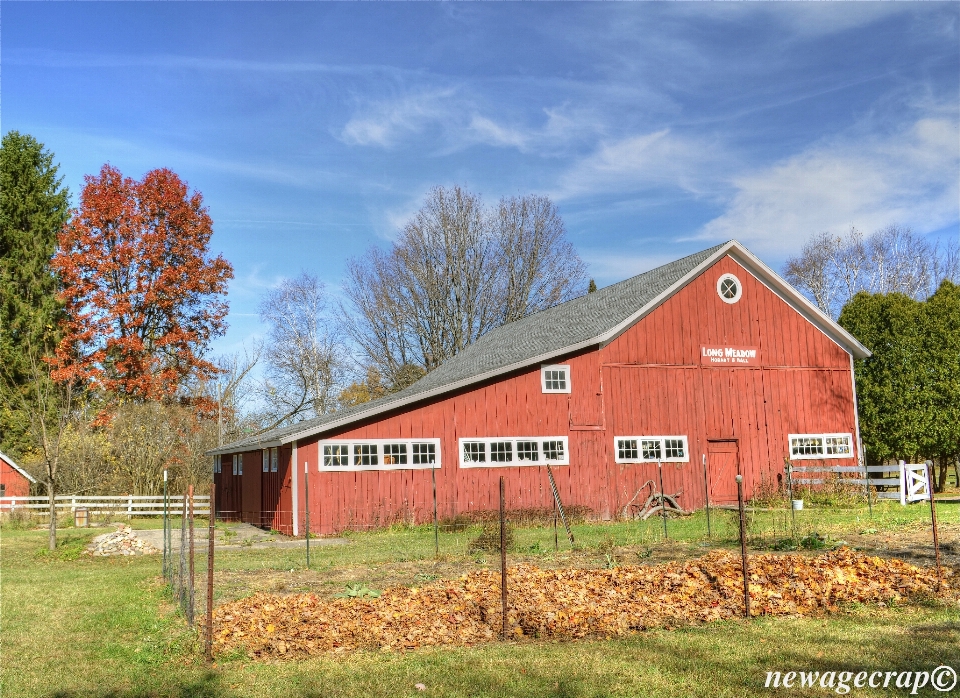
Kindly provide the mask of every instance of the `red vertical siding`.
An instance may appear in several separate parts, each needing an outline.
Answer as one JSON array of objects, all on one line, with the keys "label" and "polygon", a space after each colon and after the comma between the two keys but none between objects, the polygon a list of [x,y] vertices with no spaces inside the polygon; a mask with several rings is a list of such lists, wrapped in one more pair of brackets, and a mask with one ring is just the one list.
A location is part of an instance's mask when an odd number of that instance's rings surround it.
[{"label": "red vertical siding", "polygon": [[13,497],[22,497],[29,496],[30,481],[0,457],[0,484],[4,484],[4,496]]}]

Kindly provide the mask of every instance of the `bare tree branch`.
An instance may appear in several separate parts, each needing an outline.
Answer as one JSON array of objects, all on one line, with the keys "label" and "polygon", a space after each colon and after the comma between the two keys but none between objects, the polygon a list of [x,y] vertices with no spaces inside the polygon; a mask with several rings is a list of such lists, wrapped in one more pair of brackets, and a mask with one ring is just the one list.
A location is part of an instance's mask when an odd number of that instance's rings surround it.
[{"label": "bare tree branch", "polygon": [[268,413],[274,425],[331,412],[336,408],[338,395],[344,381],[347,353],[342,333],[337,327],[337,322],[327,311],[327,302],[324,285],[314,276],[304,273],[295,279],[285,281],[276,289],[267,294],[260,305],[261,319],[270,326],[265,356],[267,367],[260,394],[268,406]]},{"label": "bare tree branch", "polygon": [[364,257],[350,262],[344,290],[354,312],[343,312],[348,318],[348,331],[364,357],[392,386],[407,385],[419,371],[430,371],[495,327],[581,295],[586,291],[586,268],[567,239],[564,226],[555,206],[546,197],[532,196],[503,199],[493,210],[485,209],[479,197],[459,187],[447,189],[438,187],[431,191],[423,206],[405,226],[389,253],[373,248]]}]

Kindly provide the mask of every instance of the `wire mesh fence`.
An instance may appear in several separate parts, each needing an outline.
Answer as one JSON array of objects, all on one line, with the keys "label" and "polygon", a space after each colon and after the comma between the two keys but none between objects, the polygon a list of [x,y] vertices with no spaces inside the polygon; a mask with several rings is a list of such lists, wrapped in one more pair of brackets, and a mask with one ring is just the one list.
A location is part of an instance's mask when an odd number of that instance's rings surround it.
[{"label": "wire mesh fence", "polygon": [[[456,511],[459,503],[441,499],[414,507],[387,501],[377,502],[383,509],[399,512],[392,520],[382,517],[366,524],[348,517],[347,525],[330,526],[331,511],[321,508],[311,513],[309,525],[313,532],[306,537],[307,512],[280,510],[267,513],[214,508],[219,518],[215,522],[216,567],[212,563],[208,519],[197,520],[187,495],[178,500],[178,512],[164,522],[164,576],[186,621],[210,639],[207,609],[260,592],[279,594],[306,592],[324,597],[374,595],[391,588],[412,587],[486,571],[505,576],[505,569],[612,570],[695,559],[716,548],[750,556],[762,553],[822,552],[845,545],[927,566],[937,565],[931,523],[932,505],[926,501],[904,506],[893,500],[881,500],[857,483],[846,483],[842,475],[829,482],[757,489],[742,511],[736,504],[718,504],[693,512],[678,512],[654,496],[653,516],[650,507],[621,510],[607,521],[591,508],[555,502],[551,507],[519,507],[519,497],[504,496],[502,522],[500,508],[479,508],[446,515],[435,513]],[[939,546],[945,551],[944,567],[960,568],[960,501],[942,503]],[[509,614],[515,614],[514,602],[508,599]],[[292,536],[296,516],[298,536]]]}]

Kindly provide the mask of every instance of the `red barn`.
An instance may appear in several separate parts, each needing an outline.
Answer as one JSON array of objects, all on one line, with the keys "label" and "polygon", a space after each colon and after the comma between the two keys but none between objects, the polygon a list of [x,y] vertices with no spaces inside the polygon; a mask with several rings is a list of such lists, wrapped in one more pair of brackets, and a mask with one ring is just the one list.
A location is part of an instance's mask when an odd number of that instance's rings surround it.
[{"label": "red barn", "polygon": [[11,458],[0,451],[0,497],[24,497],[29,496],[30,484],[37,482],[31,475],[17,465]]},{"label": "red barn", "polygon": [[747,496],[765,480],[775,484],[783,474],[784,459],[817,459],[825,464],[852,465],[860,458],[852,359],[869,357],[869,351],[735,240],[698,253],[496,329],[404,391],[330,415],[272,430],[212,451],[220,514],[298,535],[304,531],[304,468],[308,468],[311,531],[326,534],[349,528],[432,520],[432,476],[436,477],[439,517],[498,507],[498,479],[504,475],[510,508],[553,506],[544,465],[551,464],[564,505],[587,505],[599,519],[614,518],[647,480],[656,480],[660,461],[667,493],[683,492],[680,503],[688,509],[703,507],[708,489],[711,504],[736,501],[735,474],[743,474]]}]

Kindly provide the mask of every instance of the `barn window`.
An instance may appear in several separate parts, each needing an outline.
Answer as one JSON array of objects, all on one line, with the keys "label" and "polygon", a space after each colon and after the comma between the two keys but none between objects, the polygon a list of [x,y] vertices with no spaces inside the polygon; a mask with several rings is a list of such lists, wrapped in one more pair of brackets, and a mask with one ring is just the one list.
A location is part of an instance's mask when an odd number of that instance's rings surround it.
[{"label": "barn window", "polygon": [[218,474],[221,473],[221,455],[214,455],[214,473]]},{"label": "barn window", "polygon": [[663,462],[689,462],[689,457],[686,436],[673,435],[671,436],[629,436],[615,437],[614,443],[615,449],[615,462],[620,463]]},{"label": "barn window", "polygon": [[517,451],[517,459],[521,461],[531,461],[535,462],[539,460],[538,450],[538,443],[535,441],[516,441]]},{"label": "barn window", "polygon": [[463,445],[463,460],[465,463],[470,462],[486,462],[485,453],[486,444],[482,442],[465,442]]},{"label": "barn window", "polygon": [[348,440],[338,440],[320,441],[319,446],[323,455],[323,465],[325,470],[396,470],[432,468],[440,466],[440,446],[439,439],[423,439],[416,441],[408,440],[384,439]]},{"label": "barn window", "polygon": [[233,454],[233,475],[243,476],[243,454]]},{"label": "barn window", "polygon": [[664,451],[666,459],[683,459],[686,453],[684,441],[681,439],[676,439],[668,438],[664,440]]},{"label": "barn window", "polygon": [[4,497],[6,492],[6,484],[4,483],[0,483],[0,497]]},{"label": "barn window", "polygon": [[407,445],[403,443],[392,443],[390,444],[385,444],[383,448],[383,463],[386,465],[407,464]]},{"label": "barn window", "polygon": [[278,447],[274,447],[270,449],[270,472],[278,472]]},{"label": "barn window", "polygon": [[639,456],[638,452],[637,439],[617,439],[617,462],[626,462],[638,460]]},{"label": "barn window", "polygon": [[436,464],[436,445],[432,443],[413,443],[413,464]]},{"label": "barn window", "polygon": [[353,449],[354,455],[354,465],[378,465],[378,448],[377,444],[363,443],[365,444],[355,444]]},{"label": "barn window", "polygon": [[262,449],[262,472],[269,472],[270,464],[270,449]]},{"label": "barn window", "polygon": [[732,304],[737,302],[740,298],[742,294],[742,285],[739,279],[732,274],[727,273],[720,276],[717,282],[717,291],[720,297],[725,303]]},{"label": "barn window", "polygon": [[848,458],[853,456],[852,439],[852,434],[790,434],[789,439],[791,459],[800,459]]},{"label": "barn window", "polygon": [[641,441],[642,460],[649,461],[655,461],[662,460],[661,444],[661,440],[645,439]]},{"label": "barn window", "polygon": [[550,365],[541,367],[541,372],[542,392],[547,393],[571,393],[570,380],[570,367],[566,365]]},{"label": "barn window", "polygon": [[349,446],[345,444],[335,444],[333,445],[325,445],[323,450],[324,456],[324,466],[347,466],[349,463]]},{"label": "barn window", "polygon": [[543,454],[546,461],[563,461],[565,457],[564,441],[560,440],[550,440],[548,441],[543,441]]},{"label": "barn window", "polygon": [[462,460],[462,467],[495,467],[513,465],[569,465],[567,437],[524,437],[514,438],[492,437],[481,438],[460,439],[460,448]]},{"label": "barn window", "polygon": [[492,442],[490,445],[490,449],[491,461],[498,462],[512,462],[512,443],[508,441],[503,441],[501,442]]}]

